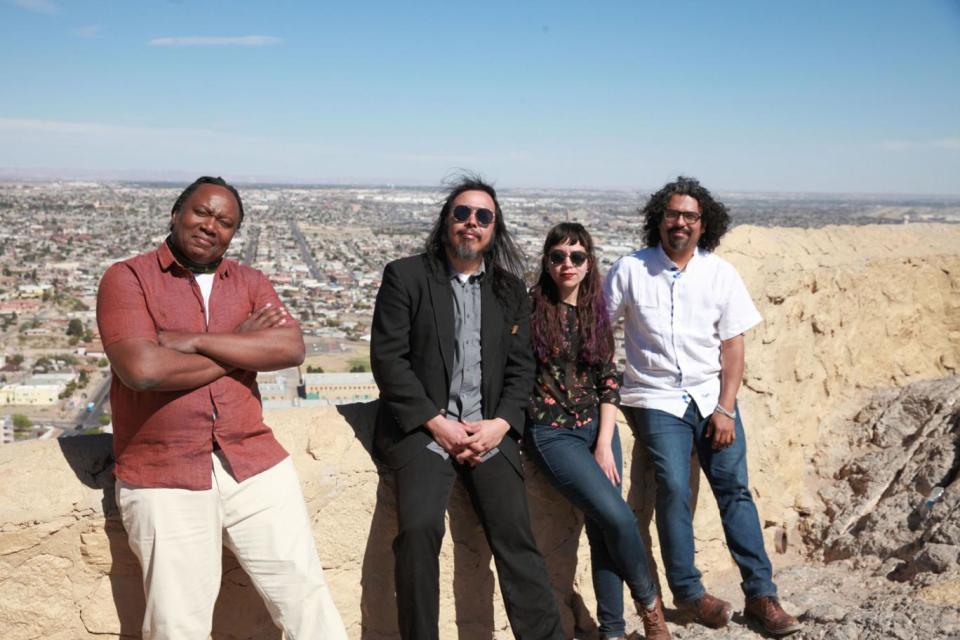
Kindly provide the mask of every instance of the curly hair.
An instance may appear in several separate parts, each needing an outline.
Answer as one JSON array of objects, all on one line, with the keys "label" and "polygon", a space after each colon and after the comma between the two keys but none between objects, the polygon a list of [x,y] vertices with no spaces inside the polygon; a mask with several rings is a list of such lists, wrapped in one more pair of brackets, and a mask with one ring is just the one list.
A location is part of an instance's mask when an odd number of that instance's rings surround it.
[{"label": "curly hair", "polygon": [[697,179],[680,175],[676,181],[669,183],[652,195],[641,211],[644,217],[644,238],[647,246],[652,247],[660,244],[660,234],[659,227],[670,198],[675,195],[690,196],[698,202],[701,212],[702,233],[697,246],[704,251],[713,251],[719,244],[721,239],[728,229],[730,222],[730,218],[727,207],[722,203],[714,199],[709,190],[702,186]]},{"label": "curly hair", "polygon": [[541,267],[537,282],[530,291],[531,305],[531,336],[535,354],[542,363],[560,352],[564,333],[564,316],[561,311],[560,292],[549,271],[549,252],[558,245],[580,243],[588,255],[588,271],[579,286],[576,310],[579,328],[580,346],[578,360],[590,364],[599,364],[607,362],[612,358],[614,350],[614,340],[591,236],[580,223],[560,223],[552,228],[546,236],[540,261]]},{"label": "curly hair", "polygon": [[453,202],[457,196],[468,191],[481,191],[489,195],[495,206],[495,220],[492,240],[485,251],[484,260],[486,269],[492,272],[494,291],[498,299],[505,299],[512,295],[512,291],[518,282],[522,283],[524,274],[525,255],[507,229],[502,211],[494,187],[476,174],[467,172],[463,172],[447,181],[448,190],[438,216],[425,243],[426,252],[438,263],[442,264],[446,262],[447,227]]}]

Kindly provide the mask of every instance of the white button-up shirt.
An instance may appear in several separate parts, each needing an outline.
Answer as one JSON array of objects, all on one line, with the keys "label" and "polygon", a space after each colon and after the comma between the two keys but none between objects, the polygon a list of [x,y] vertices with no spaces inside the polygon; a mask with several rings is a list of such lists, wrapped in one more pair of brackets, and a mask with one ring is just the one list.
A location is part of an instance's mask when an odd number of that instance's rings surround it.
[{"label": "white button-up shirt", "polygon": [[690,401],[694,401],[703,416],[709,415],[717,407],[720,391],[720,342],[737,336],[759,323],[762,318],[753,303],[742,279],[731,264],[709,252],[696,251],[684,270],[680,270],[659,245],[637,251],[618,260],[607,275],[605,287],[612,322],[624,316],[626,364],[621,395],[621,405],[657,409],[682,418]]}]

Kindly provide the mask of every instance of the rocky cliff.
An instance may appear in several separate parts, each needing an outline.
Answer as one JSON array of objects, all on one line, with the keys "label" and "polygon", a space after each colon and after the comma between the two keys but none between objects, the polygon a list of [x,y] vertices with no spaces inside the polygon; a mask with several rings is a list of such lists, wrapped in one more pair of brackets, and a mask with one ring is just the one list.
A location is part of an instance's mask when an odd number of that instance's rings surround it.
[{"label": "rocky cliff", "polygon": [[[812,637],[950,637],[957,619],[957,463],[956,380],[904,389],[911,382],[955,376],[960,362],[960,226],[913,225],[909,226],[829,227],[817,230],[737,228],[724,241],[722,254],[740,269],[766,322],[748,335],[745,385],[740,397],[746,420],[751,478],[785,603],[807,619]],[[108,436],[89,437],[0,446],[0,628],[4,639],[137,636],[143,607],[139,569],[128,547],[113,505]],[[336,408],[279,411],[266,416],[298,466],[327,576],[352,638],[396,638],[390,543],[395,527],[389,479],[379,475],[369,455],[371,406],[357,405]],[[509,637],[485,541],[462,489],[452,499],[443,557],[441,638]],[[588,638],[595,631],[587,549],[579,516],[528,465],[528,488],[537,539],[545,554],[569,632]],[[215,638],[279,638],[244,574],[228,554],[215,619]],[[742,603],[709,491],[702,491],[697,514],[698,556],[708,587]],[[650,488],[638,449],[625,473],[627,494],[644,529],[650,529]],[[738,619],[723,633],[675,625],[676,637],[736,637],[753,632]],[[916,507],[936,482],[946,487],[945,496],[921,515]],[[901,607],[896,628],[870,623],[884,606]],[[634,448],[628,428],[620,429],[626,453]]]}]

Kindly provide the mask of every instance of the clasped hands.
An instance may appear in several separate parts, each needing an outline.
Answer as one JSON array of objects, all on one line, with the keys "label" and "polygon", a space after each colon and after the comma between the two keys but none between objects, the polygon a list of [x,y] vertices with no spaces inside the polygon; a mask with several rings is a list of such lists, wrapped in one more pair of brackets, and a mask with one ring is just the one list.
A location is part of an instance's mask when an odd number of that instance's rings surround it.
[{"label": "clasped hands", "polygon": [[[268,329],[283,326],[286,322],[286,313],[282,307],[273,307],[271,303],[268,304],[253,312],[239,325],[232,332],[238,334]],[[198,341],[203,334],[199,333],[176,331],[158,331],[158,344],[163,347],[187,354],[194,354],[199,352]]]},{"label": "clasped hands", "polygon": [[437,415],[425,424],[437,443],[460,463],[475,466],[483,462],[482,457],[500,444],[510,427],[506,420],[499,418],[488,419],[470,422],[461,422],[449,419],[443,415]]}]

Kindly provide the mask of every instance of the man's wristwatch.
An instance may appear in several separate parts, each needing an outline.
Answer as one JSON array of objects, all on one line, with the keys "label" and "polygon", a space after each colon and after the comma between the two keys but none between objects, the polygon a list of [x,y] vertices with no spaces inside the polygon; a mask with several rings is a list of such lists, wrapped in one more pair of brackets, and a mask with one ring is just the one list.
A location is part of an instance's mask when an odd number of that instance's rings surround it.
[{"label": "man's wristwatch", "polygon": [[731,412],[726,410],[723,406],[718,403],[713,412],[718,413],[733,420],[736,420],[736,411]]}]

